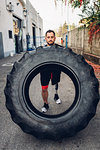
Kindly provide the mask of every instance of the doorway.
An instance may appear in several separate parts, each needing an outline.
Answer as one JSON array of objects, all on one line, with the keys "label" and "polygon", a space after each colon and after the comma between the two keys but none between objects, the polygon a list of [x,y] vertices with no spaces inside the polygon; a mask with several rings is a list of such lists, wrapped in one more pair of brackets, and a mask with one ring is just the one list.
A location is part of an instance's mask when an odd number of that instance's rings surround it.
[{"label": "doorway", "polygon": [[21,23],[22,21],[18,18],[15,16],[13,16],[13,24],[14,30],[15,44],[15,49],[16,53],[19,53],[23,51],[22,38],[22,32]]},{"label": "doorway", "polygon": [[35,25],[32,26],[33,38],[33,46],[37,47],[36,46],[36,30]]}]

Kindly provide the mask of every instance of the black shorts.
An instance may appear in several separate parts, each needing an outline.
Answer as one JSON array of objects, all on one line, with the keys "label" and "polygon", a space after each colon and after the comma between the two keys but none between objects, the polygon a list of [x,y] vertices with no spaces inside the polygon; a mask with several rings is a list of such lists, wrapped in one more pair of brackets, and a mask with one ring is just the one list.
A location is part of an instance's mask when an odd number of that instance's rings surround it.
[{"label": "black shorts", "polygon": [[58,83],[59,81],[60,83],[60,77],[61,71],[59,71],[57,70],[52,72],[48,71],[44,71],[40,72],[40,77],[41,85],[43,86],[47,86],[49,84],[50,78],[51,80],[52,85],[54,85]]}]

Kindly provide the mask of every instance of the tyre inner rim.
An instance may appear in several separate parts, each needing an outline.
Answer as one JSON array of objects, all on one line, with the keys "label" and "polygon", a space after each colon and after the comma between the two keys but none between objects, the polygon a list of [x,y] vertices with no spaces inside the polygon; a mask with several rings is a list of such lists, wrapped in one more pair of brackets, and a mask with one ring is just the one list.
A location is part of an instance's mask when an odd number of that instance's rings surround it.
[{"label": "tyre inner rim", "polygon": [[[32,113],[35,115],[39,117],[52,118],[57,118],[69,113],[71,111],[75,108],[79,101],[80,97],[80,85],[79,80],[77,76],[73,70],[64,64],[57,62],[45,62],[47,63],[43,63],[33,68],[27,75],[23,83],[22,89],[23,93],[23,99],[27,109]],[[29,89],[31,82],[36,75],[40,73],[40,72],[43,68],[44,66],[50,68],[54,69],[58,67],[61,71],[62,72],[66,73],[65,74],[69,76],[73,83],[75,88],[75,96],[73,102],[69,108],[65,111],[59,114],[50,115],[46,114],[43,113],[36,109],[34,106],[31,102],[29,94]]]}]

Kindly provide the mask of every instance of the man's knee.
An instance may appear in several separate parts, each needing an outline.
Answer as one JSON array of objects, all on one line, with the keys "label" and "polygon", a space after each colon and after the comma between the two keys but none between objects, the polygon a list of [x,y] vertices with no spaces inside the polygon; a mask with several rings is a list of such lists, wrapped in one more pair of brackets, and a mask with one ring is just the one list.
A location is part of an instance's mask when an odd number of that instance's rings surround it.
[{"label": "man's knee", "polygon": [[42,89],[42,93],[46,93],[48,90],[49,89]]}]

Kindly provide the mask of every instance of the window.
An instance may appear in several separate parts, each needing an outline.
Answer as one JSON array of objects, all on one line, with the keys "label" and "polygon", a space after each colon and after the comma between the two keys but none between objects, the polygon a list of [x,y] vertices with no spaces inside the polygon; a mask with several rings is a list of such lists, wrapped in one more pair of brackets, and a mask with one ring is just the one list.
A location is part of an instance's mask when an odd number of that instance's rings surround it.
[{"label": "window", "polygon": [[12,31],[10,30],[8,30],[9,38],[13,39],[12,38]]}]

